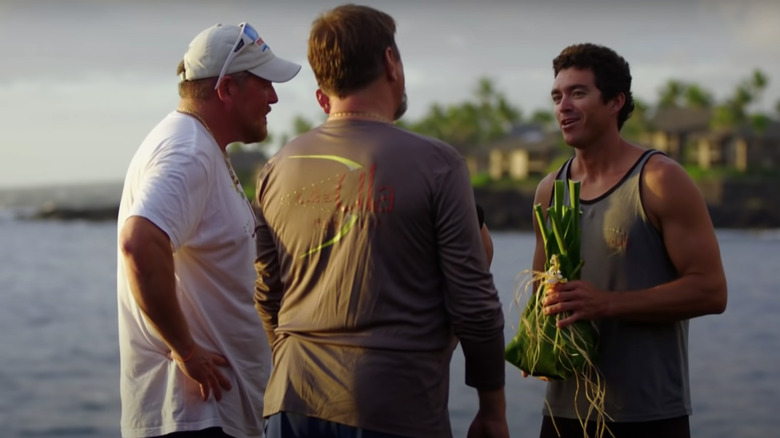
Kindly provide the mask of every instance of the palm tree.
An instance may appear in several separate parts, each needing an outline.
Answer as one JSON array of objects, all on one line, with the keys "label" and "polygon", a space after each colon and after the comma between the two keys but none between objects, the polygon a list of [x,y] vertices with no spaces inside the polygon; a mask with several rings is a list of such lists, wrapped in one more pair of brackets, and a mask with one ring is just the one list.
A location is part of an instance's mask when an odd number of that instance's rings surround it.
[{"label": "palm tree", "polygon": [[758,106],[758,110],[761,111],[761,102],[769,81],[767,76],[760,69],[755,69],[752,74],[750,81],[750,88],[752,89],[755,100],[756,105]]},{"label": "palm tree", "polygon": [[478,81],[474,91],[475,101],[468,101],[444,107],[438,103],[431,106],[427,115],[417,122],[405,124],[412,131],[438,138],[453,145],[462,152],[468,152],[506,135],[513,124],[521,120],[522,114],[520,110],[509,103],[508,99],[496,89],[494,82],[490,78],[482,77]]},{"label": "palm tree", "polygon": [[556,124],[555,116],[552,111],[546,110],[537,110],[532,113],[530,117],[530,121],[540,125],[547,129],[553,128]]},{"label": "palm tree", "polygon": [[485,77],[479,78],[477,87],[474,94],[477,99],[478,114],[475,114],[479,130],[474,140],[480,143],[488,142],[500,138],[506,134],[513,124],[520,120],[521,114],[519,110],[514,107],[509,103],[504,95],[498,92],[492,79]]},{"label": "palm tree", "polygon": [[686,106],[690,108],[700,109],[713,107],[714,99],[712,93],[697,84],[688,84],[683,93]]},{"label": "palm tree", "polygon": [[670,79],[662,88],[659,93],[659,100],[658,107],[661,108],[678,107],[681,99],[685,91],[686,87],[684,83],[678,80]]},{"label": "palm tree", "polygon": [[295,136],[305,133],[309,131],[313,128],[313,123],[305,117],[298,115],[293,121],[293,131]]},{"label": "palm tree", "polygon": [[780,119],[780,99],[778,99],[778,100],[775,104],[775,110],[776,114]]},{"label": "palm tree", "polygon": [[743,125],[749,121],[749,115],[747,108],[755,99],[752,82],[748,81],[743,81],[734,90],[733,95],[726,99],[724,103],[716,107],[711,124],[713,128],[720,129],[732,129]]},{"label": "palm tree", "polygon": [[649,105],[643,100],[637,97],[634,97],[634,109],[629,119],[624,124],[621,130],[623,136],[625,136],[629,141],[641,142],[643,139],[643,134],[649,130],[649,123],[648,119]]},{"label": "palm tree", "polygon": [[495,87],[492,79],[485,77],[480,77],[478,80],[478,84],[475,93],[479,103],[483,105],[489,104],[492,99],[496,94]]}]

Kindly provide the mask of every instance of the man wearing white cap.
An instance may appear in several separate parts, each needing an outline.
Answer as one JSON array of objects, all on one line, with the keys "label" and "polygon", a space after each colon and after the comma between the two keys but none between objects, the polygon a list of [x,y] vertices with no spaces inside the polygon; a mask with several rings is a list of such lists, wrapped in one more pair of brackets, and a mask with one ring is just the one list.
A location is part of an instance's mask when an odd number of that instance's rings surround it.
[{"label": "man wearing white cap", "polygon": [[195,36],[178,67],[180,103],[178,109],[165,117],[146,137],[128,167],[118,218],[118,316],[121,369],[120,383],[122,406],[121,432],[123,437],[261,437],[263,432],[262,401],[270,366],[269,346],[253,303],[256,217],[232,168],[225,148],[232,142],[258,142],[267,138],[267,115],[278,99],[272,83],[289,81],[299,72],[301,66],[277,57],[248,23],[235,26],[214,25]]}]

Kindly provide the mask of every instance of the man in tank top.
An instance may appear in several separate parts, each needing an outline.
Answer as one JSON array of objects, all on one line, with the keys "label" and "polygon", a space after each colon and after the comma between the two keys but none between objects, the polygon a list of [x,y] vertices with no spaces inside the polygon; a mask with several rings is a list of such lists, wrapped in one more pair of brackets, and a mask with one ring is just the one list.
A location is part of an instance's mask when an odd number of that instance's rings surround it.
[{"label": "man in tank top", "polygon": [[[565,313],[558,326],[565,327],[579,320],[594,320],[600,332],[596,365],[604,380],[606,391],[604,406],[609,419],[606,425],[616,438],[659,437],[689,437],[690,394],[688,371],[688,319],[725,311],[727,297],[726,282],[714,228],[701,193],[681,166],[664,154],[629,143],[620,136],[620,130],[634,108],[628,63],[611,49],[593,44],[567,46],[552,62],[555,76],[551,95],[564,141],[574,149],[574,155],[562,168],[544,178],[537,187],[535,202],[549,206],[555,179],[581,181],[582,253],[584,264],[580,280],[557,285],[546,293],[544,304],[546,314]],[[549,381],[540,437],[585,437],[579,420],[588,406],[575,380]],[[544,271],[545,253],[538,226],[533,268]],[[587,426],[587,436],[597,436],[594,423]]]}]

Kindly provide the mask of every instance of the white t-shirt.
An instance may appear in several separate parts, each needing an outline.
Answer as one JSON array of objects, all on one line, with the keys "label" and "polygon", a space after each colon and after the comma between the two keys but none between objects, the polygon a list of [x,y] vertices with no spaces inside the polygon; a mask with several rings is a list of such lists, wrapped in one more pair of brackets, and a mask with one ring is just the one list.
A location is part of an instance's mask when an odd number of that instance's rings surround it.
[{"label": "white t-shirt", "polygon": [[178,299],[194,339],[200,346],[225,356],[231,366],[220,369],[233,385],[231,391],[223,391],[221,401],[217,402],[212,395],[203,403],[197,383],[186,377],[171,358],[169,349],[143,315],[132,295],[129,285],[122,256],[118,251],[118,313],[121,372],[120,384],[122,407],[121,432],[123,437],[145,437],[221,426],[224,432],[237,438],[262,436],[263,395],[271,366],[268,342],[253,302],[255,271],[255,216],[241,188],[234,185],[221,150],[206,129],[195,118],[175,112],[168,115],[151,131],[134,156],[127,172],[118,218],[118,232],[128,217],[141,216],[151,221],[169,235],[173,248]]}]

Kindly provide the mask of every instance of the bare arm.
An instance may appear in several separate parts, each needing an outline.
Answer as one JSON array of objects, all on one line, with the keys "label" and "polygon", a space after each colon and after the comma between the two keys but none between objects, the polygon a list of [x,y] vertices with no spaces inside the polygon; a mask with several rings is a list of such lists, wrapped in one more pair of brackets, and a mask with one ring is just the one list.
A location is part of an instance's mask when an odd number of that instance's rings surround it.
[{"label": "bare arm", "polygon": [[487,262],[487,267],[491,267],[494,251],[492,238],[486,224],[483,224],[480,230],[482,241],[486,256]]},{"label": "bare arm", "polygon": [[187,357],[195,346],[191,336],[185,319],[180,309],[176,298],[172,251],[170,241],[165,233],[145,218],[135,216],[129,218],[121,229],[120,242],[133,296],[144,314],[173,352],[180,357]]},{"label": "bare arm", "polygon": [[506,407],[505,392],[503,388],[496,390],[479,390],[479,408],[477,414],[471,424],[467,433],[467,438],[509,438],[508,426],[506,420]]},{"label": "bare arm", "polygon": [[677,280],[628,296],[625,292],[617,295],[611,307],[609,316],[648,321],[663,321],[685,319],[724,311],[727,303],[727,287],[717,239],[705,202],[698,188],[680,165],[665,156],[655,156],[646,165],[642,191],[644,202],[651,219],[661,231],[667,252],[679,275]]},{"label": "bare arm", "polygon": [[550,313],[572,311],[571,316],[558,322],[561,327],[580,319],[618,318],[627,320],[664,322],[691,318],[707,314],[722,313],[725,309],[727,298],[726,281],[717,240],[702,194],[681,166],[667,157],[655,156],[646,164],[642,188],[644,203],[651,220],[661,231],[667,252],[679,276],[676,280],[644,290],[621,292],[610,292],[600,291],[587,282],[576,281],[556,286],[545,300],[546,310]]},{"label": "bare arm", "polygon": [[173,256],[170,240],[164,232],[150,221],[142,217],[134,216],[127,219],[120,232],[119,243],[127,271],[127,275],[133,296],[146,318],[170,349],[180,368],[191,378],[201,383],[201,390],[204,401],[212,390],[217,400],[221,399],[221,389],[230,390],[230,384],[215,366],[228,364],[224,357],[205,351],[194,342],[176,296]]}]

